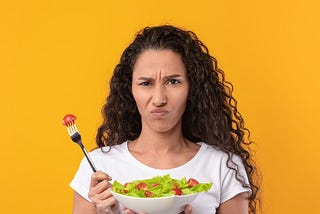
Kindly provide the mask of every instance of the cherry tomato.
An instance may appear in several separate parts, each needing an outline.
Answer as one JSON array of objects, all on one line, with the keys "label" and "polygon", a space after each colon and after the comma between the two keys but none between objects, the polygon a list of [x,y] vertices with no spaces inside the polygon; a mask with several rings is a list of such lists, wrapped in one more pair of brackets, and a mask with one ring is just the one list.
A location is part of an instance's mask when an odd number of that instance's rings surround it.
[{"label": "cherry tomato", "polygon": [[72,125],[77,118],[75,118],[77,117],[71,114],[66,114],[68,115],[65,115],[62,122],[64,126],[68,126]]}]

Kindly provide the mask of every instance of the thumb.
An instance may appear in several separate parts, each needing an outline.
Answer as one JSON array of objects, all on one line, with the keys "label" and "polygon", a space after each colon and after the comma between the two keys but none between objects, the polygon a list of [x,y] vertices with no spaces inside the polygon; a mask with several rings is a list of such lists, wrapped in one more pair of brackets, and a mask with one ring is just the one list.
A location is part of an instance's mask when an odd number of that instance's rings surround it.
[{"label": "thumb", "polygon": [[192,208],[189,204],[187,205],[186,205],[184,210],[184,214],[191,214],[192,210]]}]

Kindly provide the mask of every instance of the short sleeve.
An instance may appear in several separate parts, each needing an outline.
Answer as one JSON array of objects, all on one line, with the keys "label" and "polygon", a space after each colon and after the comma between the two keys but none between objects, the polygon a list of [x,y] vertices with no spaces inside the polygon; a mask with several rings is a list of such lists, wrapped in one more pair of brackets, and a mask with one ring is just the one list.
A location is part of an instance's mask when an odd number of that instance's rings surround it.
[{"label": "short sleeve", "polygon": [[90,166],[85,158],[83,158],[79,166],[78,170],[75,175],[73,179],[70,183],[70,187],[84,198],[91,202],[91,201],[88,197],[89,189],[91,180],[92,170],[90,167]]},{"label": "short sleeve", "polygon": [[221,198],[220,196],[221,202],[219,203],[222,203],[232,198],[238,194],[241,193],[246,192],[251,193],[251,189],[250,189],[247,175],[244,167],[241,160],[238,156],[233,156],[233,162],[235,162],[228,165],[230,165],[235,168],[236,168],[236,164],[237,164],[240,177],[243,178],[245,183],[247,187],[243,187],[243,186],[240,181],[239,182],[236,178],[236,172],[233,170],[227,167],[226,162],[221,164],[223,164],[221,172],[222,172],[221,177],[221,182],[220,180],[221,186]]}]

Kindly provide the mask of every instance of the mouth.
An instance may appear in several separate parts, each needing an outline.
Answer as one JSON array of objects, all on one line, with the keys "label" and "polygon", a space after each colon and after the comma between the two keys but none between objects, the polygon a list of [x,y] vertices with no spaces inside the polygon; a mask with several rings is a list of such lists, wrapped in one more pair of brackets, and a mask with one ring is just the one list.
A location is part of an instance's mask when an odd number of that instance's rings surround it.
[{"label": "mouth", "polygon": [[168,111],[163,109],[154,109],[150,112],[153,116],[158,117],[162,117],[166,115],[167,113],[168,115]]}]

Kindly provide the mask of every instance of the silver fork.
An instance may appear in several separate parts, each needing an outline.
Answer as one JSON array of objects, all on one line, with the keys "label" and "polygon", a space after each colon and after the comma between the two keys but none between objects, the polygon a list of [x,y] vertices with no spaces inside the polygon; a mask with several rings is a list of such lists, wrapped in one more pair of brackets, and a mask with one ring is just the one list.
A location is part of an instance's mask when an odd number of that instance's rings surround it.
[{"label": "silver fork", "polygon": [[[85,148],[82,142],[80,133],[79,132],[75,123],[76,116],[72,115],[69,114],[69,115],[66,115],[63,120],[63,123],[67,128],[68,133],[72,140],[74,142],[78,144],[82,150],[90,166],[95,173],[97,171],[95,166],[94,166],[93,162]],[[72,119],[70,119],[70,115],[71,116]]]}]

